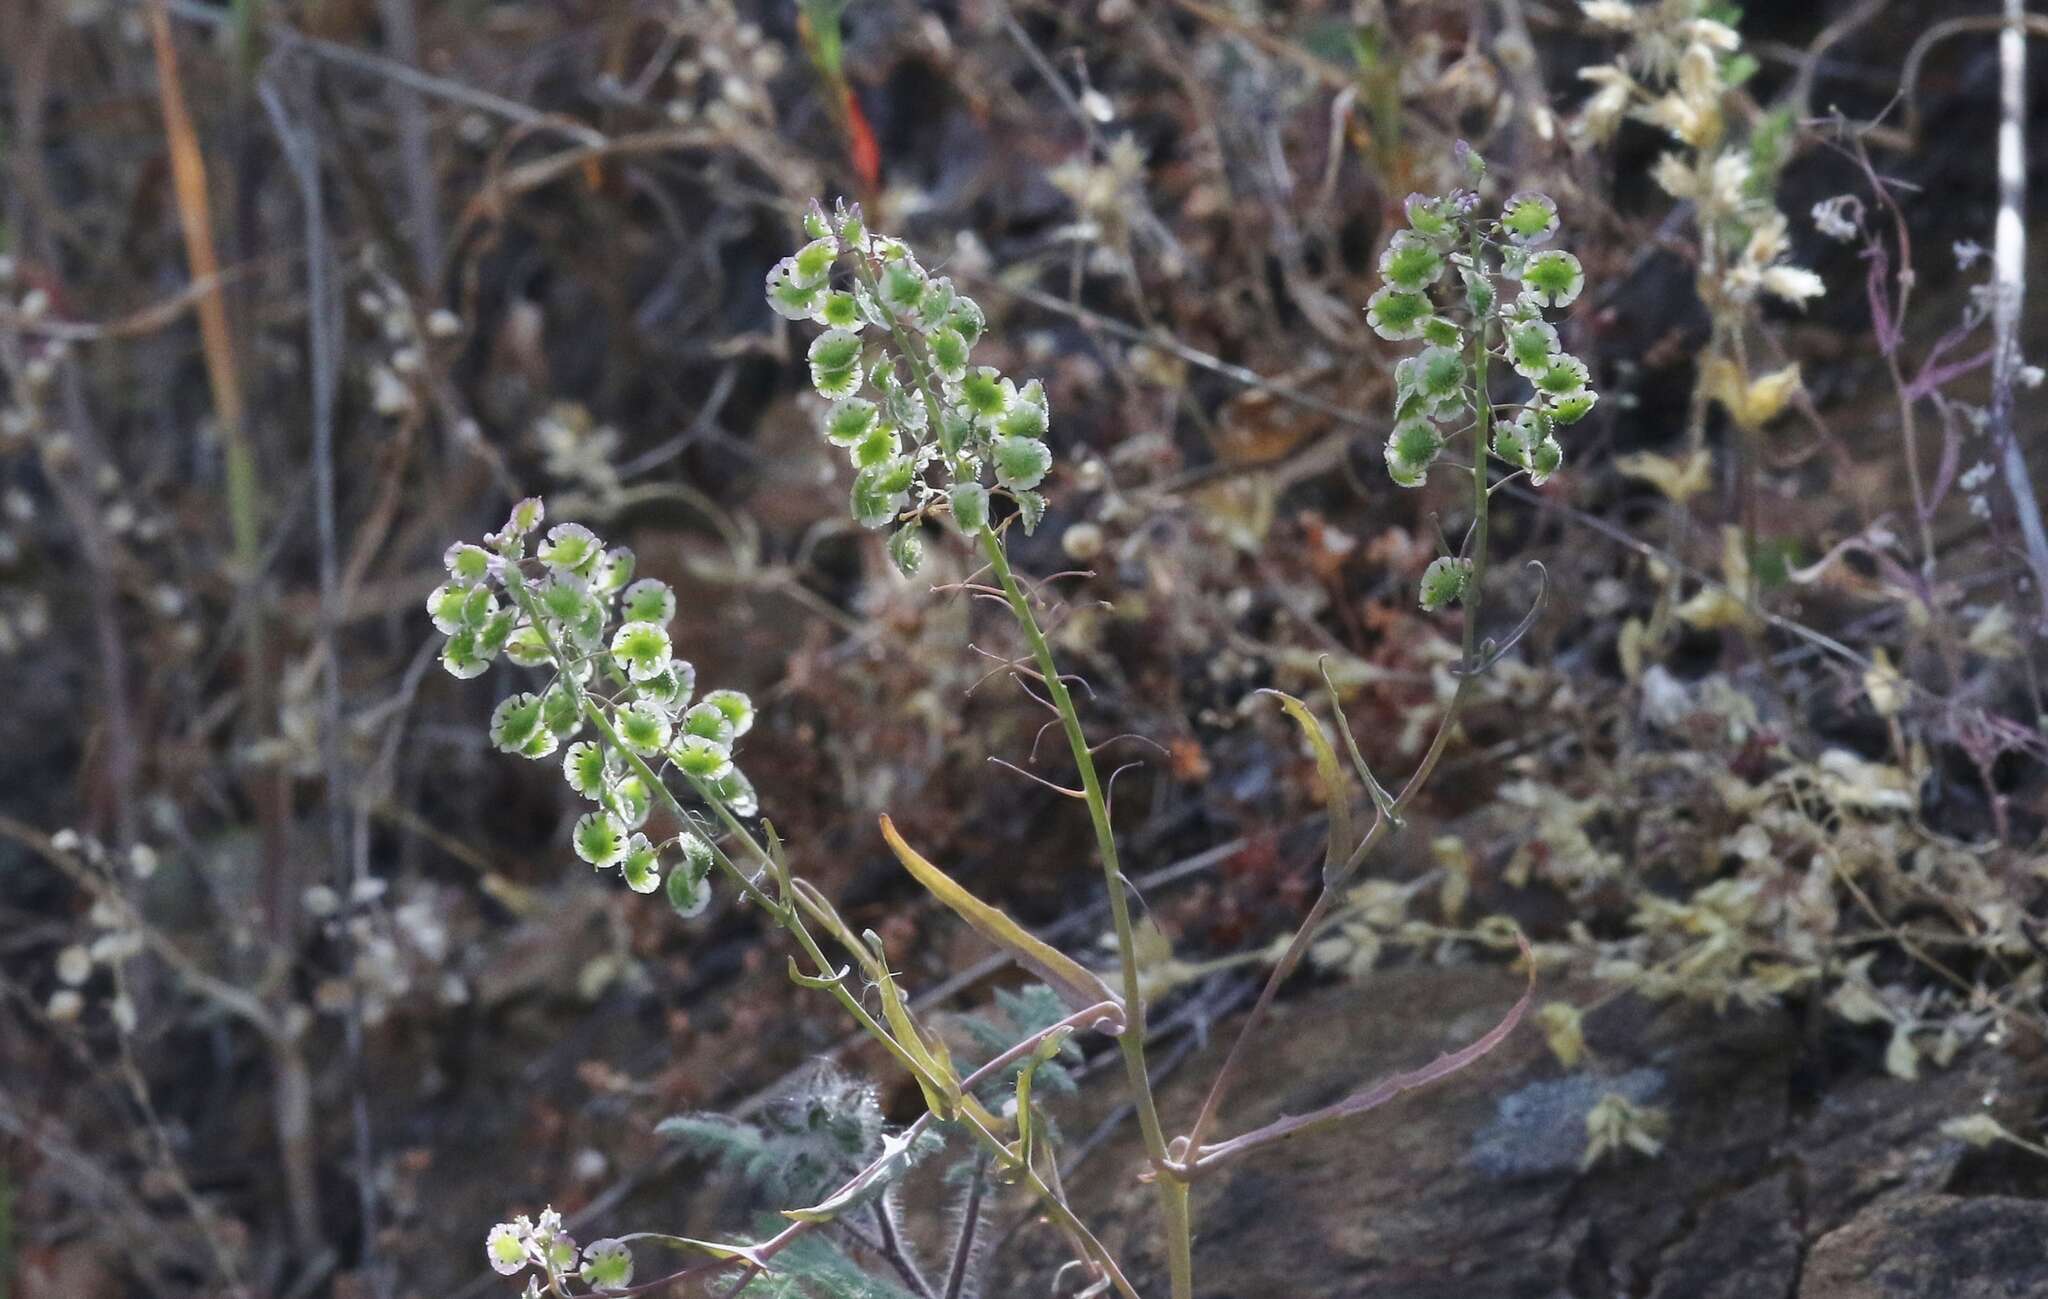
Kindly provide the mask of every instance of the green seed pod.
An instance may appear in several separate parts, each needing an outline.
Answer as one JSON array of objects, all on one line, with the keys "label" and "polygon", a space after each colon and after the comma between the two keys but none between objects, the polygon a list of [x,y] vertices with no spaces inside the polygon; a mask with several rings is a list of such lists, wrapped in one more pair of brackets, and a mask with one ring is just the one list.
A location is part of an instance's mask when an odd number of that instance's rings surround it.
[{"label": "green seed pod", "polygon": [[570,574],[587,579],[602,556],[602,543],[589,529],[578,524],[564,523],[550,529],[545,540],[536,552],[538,558],[558,575]]},{"label": "green seed pod", "polygon": [[617,773],[617,765],[603,745],[593,741],[583,741],[570,745],[563,762],[564,777],[570,788],[583,797],[595,800],[600,797],[605,786]]},{"label": "green seed pod", "polygon": [[437,631],[450,636],[467,624],[463,612],[465,603],[474,588],[455,582],[448,582],[436,587],[427,599],[426,607]]},{"label": "green seed pod", "polygon": [[1405,488],[1418,488],[1426,482],[1429,464],[1409,460],[1401,455],[1398,448],[1390,441],[1383,452],[1390,478],[1396,485]]},{"label": "green seed pod", "polygon": [[627,772],[616,779],[606,787],[601,802],[612,814],[620,818],[628,830],[637,830],[646,824],[652,809],[652,792],[644,781],[636,774]]},{"label": "green seed pod", "polygon": [[1432,414],[1463,405],[1468,371],[1461,353],[1449,348],[1429,347],[1419,354],[1413,374],[1416,390],[1432,406]]},{"label": "green seed pod", "polygon": [[685,735],[670,749],[670,757],[685,774],[702,780],[714,782],[728,774],[733,766],[729,752],[726,748],[699,735]]},{"label": "green seed pod", "polygon": [[901,527],[890,537],[887,548],[893,564],[905,578],[914,577],[922,564],[924,556],[924,544],[921,527],[914,521]]},{"label": "green seed pod", "polygon": [[[629,888],[640,894],[651,893],[660,887],[661,881],[658,852],[643,834],[635,832],[630,838],[620,861],[622,875]],[[590,1269],[587,1261],[584,1272],[586,1283],[590,1278]],[[630,1264],[626,1270],[630,1275]]]},{"label": "green seed pod", "polygon": [[1564,425],[1576,423],[1592,410],[1597,401],[1597,393],[1589,387],[1570,395],[1552,400],[1547,405],[1548,414],[1554,423]]},{"label": "green seed pod", "polygon": [[1041,405],[1025,400],[1020,392],[1020,397],[1011,410],[997,421],[995,430],[1000,436],[1042,439],[1048,431],[1048,414]]},{"label": "green seed pod", "polygon": [[1466,304],[1476,318],[1483,318],[1493,313],[1497,300],[1497,290],[1490,275],[1476,272],[1470,267],[1460,266],[1459,273],[1465,289]]},{"label": "green seed pod", "polygon": [[1503,208],[1501,219],[1502,230],[1511,241],[1519,245],[1529,246],[1544,243],[1556,232],[1559,223],[1556,205],[1549,197],[1534,191],[1524,191],[1511,196]]},{"label": "green seed pod", "polygon": [[1457,216],[1455,208],[1443,198],[1416,193],[1408,196],[1403,205],[1411,230],[1442,247],[1455,240],[1457,233]]},{"label": "green seed pod", "polygon": [[993,367],[980,367],[967,373],[958,385],[959,400],[979,426],[990,427],[1011,409],[1016,396],[1014,386]]},{"label": "green seed pod", "polygon": [[689,702],[694,693],[695,683],[695,671],[693,665],[684,660],[671,658],[663,672],[635,685],[639,697],[655,703],[671,714],[681,711]]},{"label": "green seed pod", "polygon": [[1434,612],[1461,601],[1465,596],[1472,572],[1471,560],[1451,557],[1439,557],[1428,566],[1420,582],[1420,604],[1424,610]]},{"label": "green seed pod", "polygon": [[671,643],[667,632],[659,625],[649,622],[629,622],[620,627],[613,637],[610,648],[613,659],[626,673],[629,679],[636,682],[652,679],[666,669],[671,656]]},{"label": "green seed pod", "polygon": [[837,447],[852,448],[877,426],[878,408],[874,402],[853,396],[834,403],[825,417],[824,434],[828,442]]},{"label": "green seed pod", "polygon": [[946,324],[961,336],[970,347],[980,340],[986,329],[986,319],[978,304],[966,296],[958,296],[947,319]]},{"label": "green seed pod", "polygon": [[1014,492],[1035,488],[1048,474],[1052,461],[1052,453],[1045,443],[1030,437],[1005,436],[995,439],[992,450],[997,481]]},{"label": "green seed pod", "polygon": [[581,706],[574,689],[566,682],[558,680],[547,688],[542,697],[541,723],[553,737],[565,740],[579,732],[583,725]]},{"label": "green seed pod", "polygon": [[882,418],[904,433],[914,437],[928,426],[929,416],[921,391],[914,385],[899,382],[891,369],[877,381],[881,394]]},{"label": "green seed pod", "polygon": [[525,538],[539,527],[545,516],[544,504],[539,497],[527,497],[518,502],[513,506],[506,523],[499,532],[486,538],[487,542],[504,554],[511,554]]},{"label": "green seed pod", "polygon": [[877,423],[851,450],[851,460],[856,467],[863,469],[893,461],[901,454],[901,440],[893,427],[886,424]]},{"label": "green seed pod", "polygon": [[1519,424],[1503,422],[1495,424],[1492,449],[1494,454],[1507,463],[1518,468],[1528,469],[1534,442],[1529,431]]},{"label": "green seed pod", "polygon": [[721,713],[731,725],[730,735],[732,739],[743,737],[750,732],[754,725],[756,715],[754,706],[749,696],[743,692],[731,689],[721,689],[707,693],[703,702]]},{"label": "green seed pod", "polygon": [[920,331],[929,334],[945,325],[953,311],[957,298],[957,292],[950,278],[941,276],[928,280],[918,305],[915,324]]},{"label": "green seed pod", "polygon": [[821,286],[828,277],[839,250],[835,241],[828,237],[813,239],[790,259],[793,264],[793,277],[807,286]]},{"label": "green seed pod", "polygon": [[893,315],[900,319],[909,319],[916,315],[925,291],[925,279],[921,268],[907,255],[886,265],[877,278],[881,300]]},{"label": "green seed pod", "polygon": [[632,579],[636,564],[636,557],[630,549],[622,546],[612,548],[605,553],[597,568],[592,581],[592,590],[598,595],[608,597],[621,591]]},{"label": "green seed pod", "polygon": [[1381,337],[1389,341],[1405,341],[1421,336],[1423,326],[1431,317],[1433,308],[1427,295],[1419,291],[1403,291],[1387,285],[1375,291],[1369,300],[1366,310],[1368,325]]},{"label": "green seed pod", "polygon": [[725,776],[713,783],[713,790],[733,815],[742,819],[750,819],[759,813],[758,796],[752,783],[738,767],[734,766]]},{"label": "green seed pod", "polygon": [[464,591],[457,607],[459,621],[462,626],[480,629],[487,623],[498,607],[495,594],[488,586],[476,586]]},{"label": "green seed pod", "polygon": [[651,701],[641,700],[615,711],[614,724],[618,735],[627,748],[644,757],[660,753],[668,747],[672,733],[672,723],[668,715]]},{"label": "green seed pod", "polygon": [[771,309],[784,318],[794,320],[807,320],[816,312],[825,293],[821,282],[807,282],[799,272],[795,257],[781,259],[768,273],[765,286],[765,294]]},{"label": "green seed pod", "polygon": [[551,655],[544,638],[539,629],[529,622],[517,624],[507,637],[504,648],[505,656],[520,667],[538,667],[550,661]]},{"label": "green seed pod", "polygon": [[602,618],[602,609],[586,585],[570,575],[551,579],[537,591],[540,603],[547,614],[563,627],[581,627],[594,616]]},{"label": "green seed pod", "polygon": [[975,430],[972,416],[960,406],[948,407],[942,412],[938,438],[940,449],[948,457],[958,457],[972,440]]},{"label": "green seed pod", "polygon": [[723,748],[730,748],[738,734],[738,726],[733,716],[715,702],[713,696],[728,692],[715,692],[710,696],[689,708],[683,715],[681,729],[683,735],[706,739]]},{"label": "green seed pod", "polygon": [[1443,254],[1425,238],[1412,231],[1396,231],[1380,260],[1379,267],[1383,280],[1397,291],[1420,292],[1436,282],[1443,274],[1445,263]]},{"label": "green seed pod", "polygon": [[1518,374],[1533,381],[1548,370],[1553,359],[1558,353],[1558,335],[1556,329],[1545,321],[1538,319],[1513,324],[1506,330],[1506,341],[1510,360]]},{"label": "green seed pod", "polygon": [[837,371],[857,368],[862,356],[862,344],[859,336],[847,330],[832,329],[822,332],[807,348],[807,359],[815,376],[820,371]]},{"label": "green seed pod", "polygon": [[1452,321],[1437,315],[1423,322],[1421,333],[1423,340],[1430,346],[1462,351],[1465,340],[1464,332]]},{"label": "green seed pod", "polygon": [[544,733],[541,720],[542,702],[540,696],[530,693],[511,695],[500,702],[493,711],[489,729],[490,742],[502,752],[519,753],[539,734]]},{"label": "green seed pod", "polygon": [[819,295],[809,319],[826,327],[856,334],[865,328],[866,323],[854,293],[842,290],[830,290]]},{"label": "green seed pod", "polygon": [[[626,1244],[615,1239],[605,1239],[594,1242],[584,1250],[584,1260],[579,1274],[584,1284],[595,1289],[618,1290],[630,1286],[634,1272],[633,1258]],[[651,892],[658,883],[658,878],[643,888],[635,884],[629,867],[626,880],[639,892]]]},{"label": "green seed pod", "polygon": [[444,648],[441,660],[445,670],[458,679],[470,679],[480,675],[488,668],[491,658],[480,649],[476,632],[465,627],[452,635]]},{"label": "green seed pod", "polygon": [[1584,390],[1588,380],[1588,370],[1583,362],[1567,354],[1558,354],[1533,380],[1537,390],[1548,397],[1559,398],[1568,397]]},{"label": "green seed pod", "polygon": [[489,552],[477,546],[467,543],[454,543],[444,554],[444,563],[452,579],[457,583],[466,586],[482,581],[490,575],[493,559]]},{"label": "green seed pod", "polygon": [[1018,516],[1024,527],[1027,535],[1033,534],[1045,516],[1047,505],[1044,497],[1038,492],[1020,489],[1011,491],[1018,508]]},{"label": "green seed pod", "polygon": [[838,370],[825,370],[813,366],[811,375],[814,391],[827,398],[839,398],[851,395],[858,389],[860,381],[860,369],[856,366]]},{"label": "green seed pod", "polygon": [[714,862],[709,843],[693,832],[686,832],[679,840],[682,851],[682,861],[668,872],[665,891],[668,901],[681,919],[691,919],[701,914],[710,902],[709,873]]},{"label": "green seed pod", "polygon": [[657,579],[646,578],[634,582],[625,588],[620,605],[620,616],[624,621],[653,623],[658,626],[665,626],[673,619],[676,609],[675,595],[669,585]]},{"label": "green seed pod", "polygon": [[960,333],[948,325],[936,329],[928,336],[929,350],[934,369],[947,382],[957,382],[965,376],[971,353],[971,347]]},{"label": "green seed pod", "polygon": [[1397,424],[1391,432],[1388,443],[1389,458],[1396,456],[1409,464],[1425,468],[1434,462],[1444,446],[1443,436],[1431,422],[1423,419],[1410,419]]},{"label": "green seed pod", "polygon": [[1521,269],[1519,277],[1524,286],[1524,294],[1541,307],[1566,307],[1578,298],[1584,284],[1584,274],[1577,258],[1561,250],[1550,250],[1531,256]]},{"label": "green seed pod", "polygon": [[807,237],[813,239],[823,239],[832,233],[832,226],[820,202],[813,197],[802,217],[802,227]]},{"label": "green seed pod", "polygon": [[503,651],[518,621],[519,614],[517,609],[508,607],[494,612],[476,630],[478,650],[490,657],[494,657]]},{"label": "green seed pod", "polygon": [[608,812],[598,811],[585,814],[577,820],[572,830],[572,844],[577,855],[594,867],[603,868],[617,864],[625,853],[628,833],[620,819]]},{"label": "green seed pod", "polygon": [[949,493],[950,506],[956,525],[965,533],[974,534],[988,525],[988,494],[986,488],[975,482],[963,482],[954,484]]},{"label": "green seed pod", "polygon": [[899,478],[894,461],[861,469],[856,476],[850,492],[851,515],[862,527],[879,528],[887,525],[908,502],[906,490],[890,490],[884,483]]}]

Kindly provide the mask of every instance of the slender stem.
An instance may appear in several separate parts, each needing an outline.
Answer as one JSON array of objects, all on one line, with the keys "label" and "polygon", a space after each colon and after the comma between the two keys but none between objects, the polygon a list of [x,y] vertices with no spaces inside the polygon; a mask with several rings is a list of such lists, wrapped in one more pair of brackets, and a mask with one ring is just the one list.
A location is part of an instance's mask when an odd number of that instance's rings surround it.
[{"label": "slender stem", "polygon": [[1010,566],[1000,539],[986,526],[979,532],[983,550],[1038,666],[1049,697],[1059,716],[1076,765],[1095,831],[1117,943],[1128,1025],[1117,1038],[1144,1143],[1154,1168],[1167,1234],[1166,1244],[1174,1299],[1192,1299],[1191,1225],[1187,1193],[1170,1158],[1145,1059],[1145,1013],[1133,926],[1115,837],[1101,783],[1076,710],[1037,619]]},{"label": "slender stem", "polygon": [[[1492,415],[1487,378],[1491,324],[1482,320],[1475,331],[1473,351],[1476,420],[1472,427],[1475,439],[1472,471],[1475,515],[1471,545],[1472,573],[1466,589],[1462,655],[1466,666],[1424,758],[1390,806],[1382,807],[1372,827],[1323,885],[1316,901],[1270,973],[1216,1075],[1181,1149],[1181,1168],[1191,1168],[1203,1155],[1203,1141],[1227,1092],[1229,1082],[1253,1034],[1269,1012],[1278,991],[1299,964],[1345,884],[1376,846],[1399,825],[1402,813],[1428,781],[1439,762],[1475,679],[1482,586],[1487,567],[1489,490],[1487,453]],[[1473,249],[1475,266],[1480,262],[1476,236]]]}]

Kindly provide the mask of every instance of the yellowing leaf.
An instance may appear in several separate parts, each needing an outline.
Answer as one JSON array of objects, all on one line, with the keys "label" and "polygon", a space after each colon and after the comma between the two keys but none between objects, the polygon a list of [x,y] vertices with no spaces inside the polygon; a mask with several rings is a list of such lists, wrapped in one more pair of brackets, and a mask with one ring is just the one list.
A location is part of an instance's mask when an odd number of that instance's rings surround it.
[{"label": "yellowing leaf", "polygon": [[1325,883],[1333,883],[1340,872],[1340,864],[1354,845],[1349,797],[1344,784],[1342,770],[1335,753],[1319,722],[1300,699],[1276,690],[1267,690],[1262,692],[1274,696],[1289,715],[1296,721],[1313,750],[1330,822],[1323,875]]},{"label": "yellowing leaf", "polygon": [[1656,453],[1641,452],[1616,458],[1615,467],[1625,475],[1648,482],[1669,500],[1682,503],[1711,486],[1711,458],[1705,450],[1692,452],[1682,462]]},{"label": "yellowing leaf", "polygon": [[1751,432],[1758,431],[1783,411],[1793,395],[1802,388],[1797,363],[1753,379],[1748,378],[1734,363],[1723,357],[1716,357],[1709,363],[1704,376],[1705,388],[1710,397],[1722,404],[1739,427]]},{"label": "yellowing leaf", "polygon": [[1573,1068],[1584,1058],[1586,1051],[1583,1033],[1582,1014],[1578,1009],[1564,1002],[1548,1002],[1537,1011],[1536,1020],[1541,1027],[1552,1053],[1565,1068]]},{"label": "yellowing leaf", "polygon": [[1895,1025],[1885,1056],[1886,1070],[1894,1076],[1909,1081],[1917,1078],[1920,1052],[1911,1039],[1909,1026],[1903,1021]]},{"label": "yellowing leaf", "polygon": [[1634,683],[1640,680],[1642,675],[1645,645],[1648,638],[1646,626],[1642,619],[1632,617],[1625,622],[1618,636],[1617,652],[1627,681]]},{"label": "yellowing leaf", "polygon": [[1748,606],[1747,600],[1753,590],[1750,566],[1740,530],[1727,526],[1723,531],[1723,585],[1704,589],[1676,609],[1677,615],[1689,624],[1704,630],[1726,628],[1748,630],[1759,626],[1759,621]]},{"label": "yellowing leaf", "polygon": [[1443,879],[1439,892],[1439,905],[1447,923],[1456,923],[1461,916],[1470,891],[1473,869],[1471,856],[1462,839],[1450,834],[1433,838],[1430,846],[1432,856],[1443,873]]},{"label": "yellowing leaf", "polygon": [[1903,705],[1904,681],[1893,666],[1885,649],[1879,646],[1872,653],[1873,664],[1863,675],[1863,685],[1875,711],[1882,717],[1889,718],[1896,716]]},{"label": "yellowing leaf", "polygon": [[1678,607],[1677,615],[1690,625],[1703,630],[1727,629],[1746,629],[1755,623],[1746,605],[1724,587],[1716,586],[1701,591]]},{"label": "yellowing leaf", "polygon": [[1975,652],[1995,660],[2007,660],[2018,656],[2023,648],[2016,632],[2014,616],[2004,604],[1997,604],[1985,613],[1972,627],[1966,639],[1966,644]]},{"label": "yellowing leaf", "polygon": [[1069,1008],[1079,1011],[1108,1001],[1123,1009],[1123,1001],[1099,976],[1028,932],[1000,910],[981,901],[906,844],[886,815],[879,820],[883,837],[894,854],[919,883],[976,930],[1049,985]]}]

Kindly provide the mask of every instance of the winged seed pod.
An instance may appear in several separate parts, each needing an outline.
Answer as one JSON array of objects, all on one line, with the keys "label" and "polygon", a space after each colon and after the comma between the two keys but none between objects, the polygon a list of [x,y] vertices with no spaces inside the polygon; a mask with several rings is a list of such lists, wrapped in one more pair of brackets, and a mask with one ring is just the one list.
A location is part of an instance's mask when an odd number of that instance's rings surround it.
[{"label": "winged seed pod", "polygon": [[830,215],[815,201],[803,220],[809,243],[771,268],[765,286],[769,307],[788,319],[810,321],[824,328],[806,349],[813,388],[831,401],[820,430],[829,444],[847,451],[854,470],[849,513],[865,528],[897,527],[888,547],[893,562],[906,576],[918,570],[924,554],[923,520],[947,512],[963,532],[973,534],[990,525],[990,485],[1013,498],[1028,532],[1046,508],[1038,490],[1052,468],[1047,397],[1037,380],[1020,386],[991,366],[973,364],[973,351],[985,332],[985,315],[947,277],[930,274],[901,241],[869,232],[858,208],[841,201]]},{"label": "winged seed pod", "polygon": [[[742,692],[718,689],[697,700],[695,667],[676,656],[669,628],[678,607],[673,590],[655,578],[635,578],[632,552],[610,547],[582,524],[558,524],[540,536],[544,510],[538,498],[519,502],[502,530],[484,537],[483,544],[457,543],[444,556],[449,578],[427,598],[428,614],[446,637],[442,664],[459,679],[478,676],[501,655],[519,667],[546,669],[551,677],[540,690],[508,694],[493,708],[488,736],[496,749],[536,760],[561,752],[561,772],[570,790],[597,806],[576,818],[569,837],[576,856],[596,869],[617,868],[629,889],[644,894],[662,890],[685,919],[707,907],[715,848],[692,827],[660,840],[646,833],[662,769],[680,769],[704,800],[737,819],[757,816],[759,796],[733,760],[734,744],[754,726],[754,706]],[[541,1258],[534,1250],[537,1228],[512,1223],[493,1232],[487,1247],[494,1266],[515,1271]],[[621,1264],[608,1255],[595,1265],[610,1276]],[[797,270],[814,275],[815,254]]]},{"label": "winged seed pod", "polygon": [[[1493,430],[1490,445],[1480,450],[1540,486],[1561,466],[1563,455],[1555,430],[1584,418],[1598,401],[1585,363],[1561,350],[1559,332],[1543,313],[1572,305],[1584,288],[1584,270],[1571,252],[1545,247],[1560,227],[1556,203],[1539,192],[1512,194],[1495,217],[1482,215],[1477,190],[1461,187],[1441,196],[1411,195],[1404,205],[1409,228],[1395,232],[1379,262],[1383,282],[1365,308],[1370,328],[1390,342],[1423,341],[1421,352],[1396,364],[1394,422],[1384,450],[1389,476],[1401,488],[1421,487],[1450,441],[1467,431]],[[1423,579],[1422,604],[1432,611],[1460,601],[1470,578],[1468,560],[1439,558]],[[1498,358],[1531,388],[1512,413],[1494,417],[1491,391],[1479,391],[1484,362]],[[1459,152],[1474,186],[1484,174],[1484,161],[1467,147]]]}]

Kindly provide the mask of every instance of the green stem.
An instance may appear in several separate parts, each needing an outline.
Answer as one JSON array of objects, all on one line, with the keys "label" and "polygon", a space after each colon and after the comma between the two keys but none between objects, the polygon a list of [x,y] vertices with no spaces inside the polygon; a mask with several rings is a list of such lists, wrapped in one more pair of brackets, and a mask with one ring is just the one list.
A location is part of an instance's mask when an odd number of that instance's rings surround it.
[{"label": "green stem", "polygon": [[[1492,322],[1484,316],[1475,323],[1473,345],[1474,396],[1473,505],[1475,516],[1471,541],[1472,572],[1466,588],[1463,642],[1464,665],[1468,674],[1460,677],[1456,698],[1463,698],[1478,660],[1475,653],[1488,557],[1488,527],[1489,483],[1488,452],[1493,411],[1488,385],[1488,368]],[[1483,264],[1482,240],[1476,229],[1470,246],[1475,274]]]},{"label": "green stem", "polygon": [[[1369,785],[1378,814],[1373,825],[1324,884],[1317,899],[1274,966],[1216,1074],[1184,1142],[1180,1166],[1184,1169],[1200,1159],[1207,1133],[1220,1108],[1235,1069],[1251,1037],[1267,1015],[1279,989],[1297,967],[1345,885],[1379,843],[1401,825],[1401,815],[1427,783],[1439,763],[1474,682],[1482,585],[1487,566],[1489,482],[1487,451],[1493,412],[1487,384],[1491,321],[1477,321],[1473,346],[1475,412],[1472,474],[1475,516],[1471,541],[1472,572],[1467,588],[1462,642],[1465,667],[1424,758],[1396,797],[1388,802],[1345,731],[1363,780]],[[1475,267],[1481,264],[1481,241],[1475,232],[1472,248]]]},{"label": "green stem", "polygon": [[1049,645],[1010,566],[999,537],[987,526],[978,534],[993,573],[1028,644],[1070,746],[1095,832],[1117,941],[1128,1024],[1117,1038],[1146,1149],[1152,1163],[1166,1226],[1169,1269],[1174,1299],[1192,1299],[1191,1222],[1187,1191],[1170,1158],[1145,1060],[1145,1014],[1133,925],[1108,806],[1086,737],[1070,694],[1062,680]]}]

